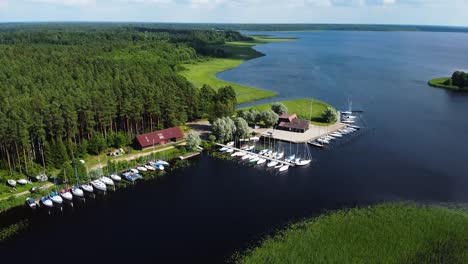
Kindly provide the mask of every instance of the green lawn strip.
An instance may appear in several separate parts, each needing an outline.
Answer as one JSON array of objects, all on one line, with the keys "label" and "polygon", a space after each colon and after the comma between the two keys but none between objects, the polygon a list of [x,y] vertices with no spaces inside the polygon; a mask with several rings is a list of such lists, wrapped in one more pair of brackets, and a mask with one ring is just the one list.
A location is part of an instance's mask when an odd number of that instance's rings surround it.
[{"label": "green lawn strip", "polygon": [[238,257],[238,263],[468,263],[468,214],[458,211],[435,207],[430,207],[407,204],[385,204],[371,207],[338,211],[292,225],[275,236],[266,238],[259,246],[248,251],[244,256]]},{"label": "green lawn strip", "polygon": [[[254,109],[261,111],[270,110],[273,103],[282,103],[287,107],[290,114],[297,114],[299,118],[309,119],[310,116],[312,120],[319,120],[323,111],[328,107],[332,107],[330,105],[324,102],[318,100],[306,98],[299,99],[285,101],[275,102],[257,105],[249,107],[243,108],[243,110]],[[316,125],[325,126],[329,125],[328,123],[324,123],[315,121],[310,122]],[[310,107],[312,102],[312,108]]]},{"label": "green lawn strip", "polygon": [[449,77],[445,77],[443,78],[436,78],[429,81],[428,84],[429,85],[433,87],[443,88],[452,90],[463,91],[468,91],[468,88],[461,88],[457,86],[447,85],[446,86],[445,82],[452,79]]}]

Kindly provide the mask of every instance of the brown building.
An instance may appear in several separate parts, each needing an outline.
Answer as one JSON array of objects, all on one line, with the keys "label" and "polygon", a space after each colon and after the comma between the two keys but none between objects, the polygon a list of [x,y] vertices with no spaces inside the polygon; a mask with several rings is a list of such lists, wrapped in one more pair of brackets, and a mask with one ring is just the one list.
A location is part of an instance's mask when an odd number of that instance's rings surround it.
[{"label": "brown building", "polygon": [[135,142],[136,147],[140,149],[144,149],[155,146],[163,145],[168,143],[180,141],[184,139],[184,135],[179,127],[170,128],[140,135],[136,135]]},{"label": "brown building", "polygon": [[309,128],[310,122],[307,120],[298,118],[296,114],[288,115],[290,114],[282,114],[279,118],[277,127],[276,128],[281,130],[285,130],[293,132],[297,132],[302,133],[306,132]]}]

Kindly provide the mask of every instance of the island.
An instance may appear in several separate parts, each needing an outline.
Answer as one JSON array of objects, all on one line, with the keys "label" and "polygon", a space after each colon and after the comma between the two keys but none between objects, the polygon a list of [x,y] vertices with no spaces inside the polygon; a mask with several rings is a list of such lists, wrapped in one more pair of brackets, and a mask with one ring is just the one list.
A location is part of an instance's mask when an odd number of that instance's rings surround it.
[{"label": "island", "polygon": [[468,91],[468,73],[466,73],[462,71],[455,71],[452,76],[453,77],[448,77],[436,78],[429,81],[428,84],[433,87],[443,88],[452,90],[463,91]]}]

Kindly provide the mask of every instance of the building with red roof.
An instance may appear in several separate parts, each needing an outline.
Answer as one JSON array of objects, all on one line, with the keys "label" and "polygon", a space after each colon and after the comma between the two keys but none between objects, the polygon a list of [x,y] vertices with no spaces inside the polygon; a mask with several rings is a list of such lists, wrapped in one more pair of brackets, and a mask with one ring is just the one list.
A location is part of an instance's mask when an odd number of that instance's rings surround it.
[{"label": "building with red roof", "polygon": [[278,122],[277,129],[295,132],[303,133],[309,129],[310,121],[309,121],[305,119],[299,119],[296,114],[282,114],[279,118]]},{"label": "building with red roof", "polygon": [[184,139],[184,135],[182,131],[179,127],[174,127],[166,129],[153,132],[139,135],[136,136],[135,140],[135,144],[137,148],[142,149],[150,148],[150,147],[162,145],[173,142],[177,142]]}]

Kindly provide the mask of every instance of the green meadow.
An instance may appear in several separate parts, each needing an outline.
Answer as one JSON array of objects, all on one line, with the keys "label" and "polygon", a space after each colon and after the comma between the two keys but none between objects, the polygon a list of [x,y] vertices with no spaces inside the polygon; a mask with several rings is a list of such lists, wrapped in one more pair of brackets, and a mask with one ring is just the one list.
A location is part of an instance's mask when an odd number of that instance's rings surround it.
[{"label": "green meadow", "polygon": [[428,84],[433,87],[443,88],[453,90],[463,91],[468,89],[458,87],[458,86],[449,85],[447,84],[448,82],[451,83],[451,78],[449,77],[444,77],[442,78],[436,78],[429,81]]},{"label": "green meadow", "polygon": [[254,109],[261,111],[263,111],[271,109],[272,104],[277,103],[282,103],[288,108],[288,112],[292,114],[297,114],[301,118],[307,119],[311,118],[313,124],[320,125],[327,125],[327,123],[320,122],[321,118],[321,115],[326,108],[331,106],[324,102],[318,100],[306,98],[277,102],[269,103],[257,105],[251,107],[243,108],[243,110]]},{"label": "green meadow", "polygon": [[273,237],[267,237],[259,246],[247,251],[244,255],[237,256],[237,263],[270,263],[406,263],[468,263],[468,216],[465,212],[436,207],[422,206],[410,204],[384,204],[370,207],[338,211],[322,215],[316,218],[304,221],[290,226]]},{"label": "green meadow", "polygon": [[281,42],[290,41],[293,39],[286,39],[270,38],[262,36],[255,36],[253,41],[239,42],[229,42],[224,45],[214,46],[215,47],[222,50],[227,54],[227,58],[213,58],[208,60],[181,65],[186,69],[179,73],[184,76],[198,88],[206,84],[215,89],[218,89],[225,86],[232,86],[235,90],[237,94],[237,100],[239,104],[247,102],[276,96],[275,92],[265,90],[253,87],[246,86],[224,81],[217,78],[215,74],[237,67],[245,61],[255,58],[263,56],[263,54],[253,49],[252,47],[257,45],[274,42]]}]

